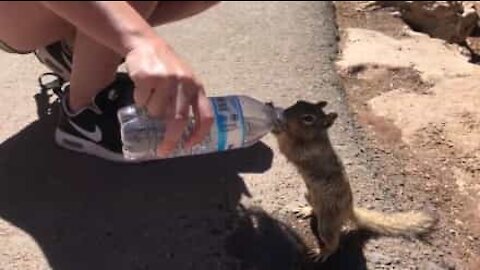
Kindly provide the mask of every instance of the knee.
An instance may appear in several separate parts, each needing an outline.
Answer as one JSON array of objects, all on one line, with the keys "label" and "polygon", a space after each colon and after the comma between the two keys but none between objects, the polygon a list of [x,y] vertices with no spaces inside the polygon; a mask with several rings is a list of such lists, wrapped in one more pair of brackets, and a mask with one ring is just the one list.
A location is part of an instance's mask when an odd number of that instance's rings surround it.
[{"label": "knee", "polygon": [[0,4],[0,40],[19,51],[30,51],[70,36],[75,32],[75,28],[68,22],[54,13],[43,5],[39,3],[31,1],[25,2],[11,2],[5,1]]}]

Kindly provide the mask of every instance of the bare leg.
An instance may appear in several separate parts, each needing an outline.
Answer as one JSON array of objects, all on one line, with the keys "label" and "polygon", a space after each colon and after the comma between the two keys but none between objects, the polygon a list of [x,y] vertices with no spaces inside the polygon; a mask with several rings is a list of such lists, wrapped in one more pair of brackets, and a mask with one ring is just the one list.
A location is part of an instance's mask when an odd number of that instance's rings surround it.
[{"label": "bare leg", "polygon": [[[113,51],[80,32],[76,37],[74,46],[72,74],[71,73],[69,104],[71,110],[76,111],[84,107],[90,103],[95,95],[113,81],[119,64],[122,58]],[[137,1],[130,4],[143,16],[147,18],[151,15],[158,4],[154,1]]]},{"label": "bare leg", "polygon": [[97,43],[82,33],[78,33],[75,40],[73,54],[72,71],[70,79],[69,106],[72,111],[77,111],[89,104],[98,91],[104,88],[113,81],[120,59],[120,57],[109,49]]},{"label": "bare leg", "polygon": [[[94,96],[102,89],[112,81],[120,60],[120,56],[82,33],[77,33],[73,26],[37,2],[31,1],[27,2],[0,2],[0,39],[15,49],[22,51],[30,51],[47,45],[59,40],[71,40],[75,36],[73,68],[71,77],[70,98],[69,102],[71,109],[75,111],[89,104]],[[202,2],[198,1],[182,2],[168,2],[158,5],[158,1],[131,1],[132,6],[154,26],[178,20],[192,16],[212,6],[216,2]]]},{"label": "bare leg", "polygon": [[15,1],[0,2],[0,40],[4,41],[10,46],[20,51],[31,51],[37,48],[42,47],[61,39],[68,39],[72,37],[74,29],[71,25],[37,2],[31,1],[27,2]]},{"label": "bare leg", "polygon": [[[74,47],[74,56],[71,81],[71,88],[70,105],[71,109],[75,111],[80,109],[87,105],[96,94],[110,83],[114,78],[116,70],[120,61],[120,57],[112,51],[79,32]],[[182,19],[195,15],[212,6],[215,2],[189,1],[191,2],[165,2],[158,5],[158,1],[131,1],[130,4],[145,18],[149,21],[151,25],[155,26]]]}]

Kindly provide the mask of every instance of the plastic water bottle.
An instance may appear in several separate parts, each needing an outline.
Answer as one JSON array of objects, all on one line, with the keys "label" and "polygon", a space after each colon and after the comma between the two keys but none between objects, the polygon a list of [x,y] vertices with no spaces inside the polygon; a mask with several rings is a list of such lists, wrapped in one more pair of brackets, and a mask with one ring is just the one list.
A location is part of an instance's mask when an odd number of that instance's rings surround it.
[{"label": "plastic water bottle", "polygon": [[[210,97],[211,107],[213,111],[214,121],[210,132],[202,142],[189,149],[183,147],[185,141],[193,131],[194,121],[192,117],[177,147],[168,158],[219,152],[251,146],[272,130],[274,126],[282,121],[283,109],[275,107],[271,104],[266,104],[247,96],[225,96],[221,97]],[[139,161],[146,160],[161,159],[156,153],[157,146],[163,141],[165,133],[165,124],[158,118],[149,117],[145,110],[132,105],[123,108],[118,111],[118,117],[121,128],[121,137],[123,145],[123,154],[126,159]]]}]

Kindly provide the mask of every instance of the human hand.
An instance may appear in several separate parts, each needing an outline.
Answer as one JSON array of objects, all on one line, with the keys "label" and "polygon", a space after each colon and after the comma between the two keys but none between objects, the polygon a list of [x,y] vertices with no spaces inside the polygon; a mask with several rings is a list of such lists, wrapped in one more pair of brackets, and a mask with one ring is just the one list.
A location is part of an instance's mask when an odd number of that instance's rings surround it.
[{"label": "human hand", "polygon": [[157,149],[157,154],[162,157],[168,156],[175,148],[188,123],[189,116],[192,109],[195,122],[195,126],[192,134],[186,143],[185,147],[191,147],[200,142],[209,133],[213,120],[213,116],[210,103],[205,93],[203,86],[194,75],[190,67],[183,63],[173,50],[168,45],[158,42],[151,42],[144,45],[136,46],[127,54],[125,59],[128,72],[135,85],[134,98],[137,105],[146,108],[150,116],[161,118],[166,124],[166,133],[164,139]]}]

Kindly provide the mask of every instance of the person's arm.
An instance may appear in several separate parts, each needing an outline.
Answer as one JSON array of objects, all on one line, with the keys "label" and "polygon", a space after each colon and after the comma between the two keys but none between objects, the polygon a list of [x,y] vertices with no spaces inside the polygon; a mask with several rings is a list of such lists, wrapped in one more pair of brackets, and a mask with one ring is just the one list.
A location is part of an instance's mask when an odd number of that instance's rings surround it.
[{"label": "person's arm", "polygon": [[175,147],[187,124],[190,109],[193,109],[196,122],[194,132],[186,145],[190,145],[200,142],[209,132],[213,119],[209,101],[206,96],[202,85],[195,77],[190,67],[184,63],[168,45],[158,36],[150,25],[125,1],[110,2],[106,1],[66,1],[60,2],[42,1],[45,6],[69,22],[80,31],[124,57],[129,74],[135,84],[135,101],[137,105],[145,107],[152,116],[161,117],[166,121],[167,127],[164,139],[157,152],[162,156],[168,155]]},{"label": "person's arm", "polygon": [[42,1],[43,4],[52,11],[69,22],[85,34],[89,36],[123,56],[136,47],[143,44],[153,42],[161,42],[160,38],[149,24],[125,1]]}]

